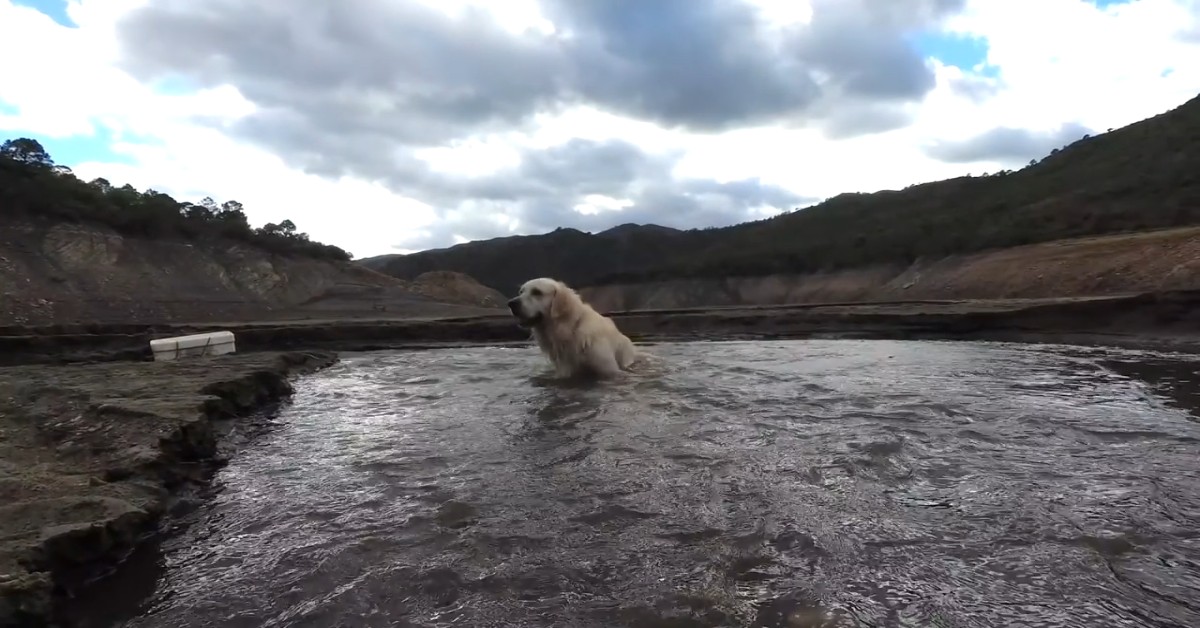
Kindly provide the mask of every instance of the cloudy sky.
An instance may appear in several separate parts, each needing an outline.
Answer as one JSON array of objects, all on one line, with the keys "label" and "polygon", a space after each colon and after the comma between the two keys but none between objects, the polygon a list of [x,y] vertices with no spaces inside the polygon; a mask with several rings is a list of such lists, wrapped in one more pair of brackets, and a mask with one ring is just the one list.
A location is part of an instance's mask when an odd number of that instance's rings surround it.
[{"label": "cloudy sky", "polygon": [[594,231],[631,221],[682,227],[723,225],[759,218],[848,191],[873,191],[964,174],[1018,167],[1090,132],[1103,132],[1173,108],[1200,92],[1200,0],[257,0],[0,0],[0,38],[8,52],[0,70],[0,135],[35,137],[78,175],[164,191],[183,199],[240,200],[254,225],[289,218],[314,237],[364,256],[443,246],[467,240],[571,226]]}]

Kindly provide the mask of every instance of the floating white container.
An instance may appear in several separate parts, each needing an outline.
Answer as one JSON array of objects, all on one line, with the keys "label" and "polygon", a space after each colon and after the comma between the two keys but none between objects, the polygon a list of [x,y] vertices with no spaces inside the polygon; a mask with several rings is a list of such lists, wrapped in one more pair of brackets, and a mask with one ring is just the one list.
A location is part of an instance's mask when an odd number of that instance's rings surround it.
[{"label": "floating white container", "polygon": [[171,361],[181,358],[210,356],[226,354],[235,352],[235,338],[233,333],[228,331],[218,331],[207,333],[151,340],[150,345],[156,361]]}]

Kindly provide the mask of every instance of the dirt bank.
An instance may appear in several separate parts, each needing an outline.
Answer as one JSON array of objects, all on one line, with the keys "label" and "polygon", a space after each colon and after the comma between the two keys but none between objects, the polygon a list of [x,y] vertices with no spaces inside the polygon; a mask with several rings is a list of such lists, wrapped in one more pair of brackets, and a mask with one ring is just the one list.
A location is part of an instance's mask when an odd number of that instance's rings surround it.
[{"label": "dirt bank", "polygon": [[[1155,338],[1157,343],[1188,344],[1200,329],[1200,291],[1179,291],[1090,298],[914,301],[629,311],[611,314],[622,330],[637,340],[834,337],[947,339],[1061,340],[1089,338],[1124,343]],[[414,347],[460,343],[528,342],[529,336],[506,315],[423,320],[339,320],[175,326],[104,325],[0,328],[0,361],[10,364],[91,360],[150,359],[148,343],[151,338],[215,329],[229,329],[235,333],[239,351],[306,349],[347,351]]]},{"label": "dirt bank", "polygon": [[494,294],[465,276],[434,275],[406,282],[353,263],[273,254],[245,243],[226,241],[196,243],[179,240],[126,237],[102,226],[71,224],[37,224],[0,219],[0,325],[43,325],[80,323],[181,323],[238,320],[283,320],[402,316],[416,317],[480,315],[495,312]]},{"label": "dirt bank", "polygon": [[820,303],[832,301],[886,301],[891,300],[1048,298],[1114,295],[1200,288],[1200,229],[1195,227],[1099,237],[1072,239],[916,262],[910,265],[885,265],[814,274],[669,280],[582,288],[581,293],[601,311],[622,311],[636,309]]},{"label": "dirt bank", "polygon": [[1200,351],[1200,291],[1177,292],[1070,299],[1040,299],[909,301],[867,304],[860,303],[666,310],[621,314],[615,317],[623,330],[640,340],[684,340],[832,338],[954,340],[980,340],[1090,344]]},{"label": "dirt bank", "polygon": [[433,319],[333,319],[302,321],[182,325],[77,325],[30,327],[0,327],[0,365],[125,360],[150,360],[149,340],[219,329],[235,332],[238,351],[273,351],[295,349],[363,350],[392,348],[434,343],[519,341],[528,338],[507,315],[477,317]]},{"label": "dirt bank", "polygon": [[0,368],[0,513],[0,626],[37,626],[54,617],[55,601],[110,570],[155,528],[174,496],[203,480],[216,463],[216,422],[247,413],[293,392],[288,377],[327,366],[337,359],[331,352],[240,354],[198,361]]}]

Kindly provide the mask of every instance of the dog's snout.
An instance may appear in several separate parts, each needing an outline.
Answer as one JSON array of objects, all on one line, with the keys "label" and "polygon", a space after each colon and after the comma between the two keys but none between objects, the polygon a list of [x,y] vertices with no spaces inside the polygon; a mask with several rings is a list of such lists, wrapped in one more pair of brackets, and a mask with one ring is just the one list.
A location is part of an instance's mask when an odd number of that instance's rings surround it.
[{"label": "dog's snout", "polygon": [[507,302],[508,308],[514,312],[518,310],[519,298],[512,298]]}]

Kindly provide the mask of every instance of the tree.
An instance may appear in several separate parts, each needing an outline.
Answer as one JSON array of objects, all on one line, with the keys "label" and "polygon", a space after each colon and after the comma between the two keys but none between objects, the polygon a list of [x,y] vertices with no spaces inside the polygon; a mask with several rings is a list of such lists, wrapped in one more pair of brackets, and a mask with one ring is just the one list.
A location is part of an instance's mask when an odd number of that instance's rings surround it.
[{"label": "tree", "polygon": [[209,222],[214,219],[214,214],[209,208],[201,204],[193,204],[189,203],[181,206],[181,212],[187,219],[202,223]]},{"label": "tree", "polygon": [[106,178],[96,178],[88,184],[100,191],[101,193],[106,194],[112,190],[112,185]]},{"label": "tree", "polygon": [[120,210],[128,210],[133,208],[141,201],[141,194],[131,184],[126,184],[118,188],[112,188],[107,195]]},{"label": "tree", "polygon": [[[232,234],[251,233],[249,222],[244,212],[242,204],[234,200],[223,202],[215,212],[215,219],[225,227],[224,232]],[[206,198],[202,203],[206,201],[212,203],[211,199]]]},{"label": "tree", "polygon": [[291,237],[295,234],[296,226],[291,220],[286,219],[280,223],[268,223],[262,227],[259,231],[264,234],[269,236],[284,237]]},{"label": "tree", "polygon": [[141,203],[144,206],[154,211],[160,212],[163,216],[172,215],[179,215],[179,211],[181,204],[171,196],[149,188],[142,196]]},{"label": "tree", "polygon": [[53,159],[41,144],[36,140],[28,138],[18,138],[5,141],[0,147],[0,155],[21,163],[32,166],[49,168],[54,166]]},{"label": "tree", "polygon": [[319,259],[349,261],[353,256],[338,247],[310,241],[306,234],[298,233],[295,224],[289,220],[257,230],[250,227],[244,208],[240,202],[232,200],[219,204],[209,196],[196,203],[179,202],[167,194],[151,189],[142,192],[128,184],[116,187],[107,179],[97,178],[85,183],[64,166],[57,166],[45,148],[35,139],[15,138],[0,142],[0,212],[4,217],[47,222],[80,223],[106,225],[121,234],[158,239],[186,239],[204,242],[226,238],[239,240],[273,253]]}]

